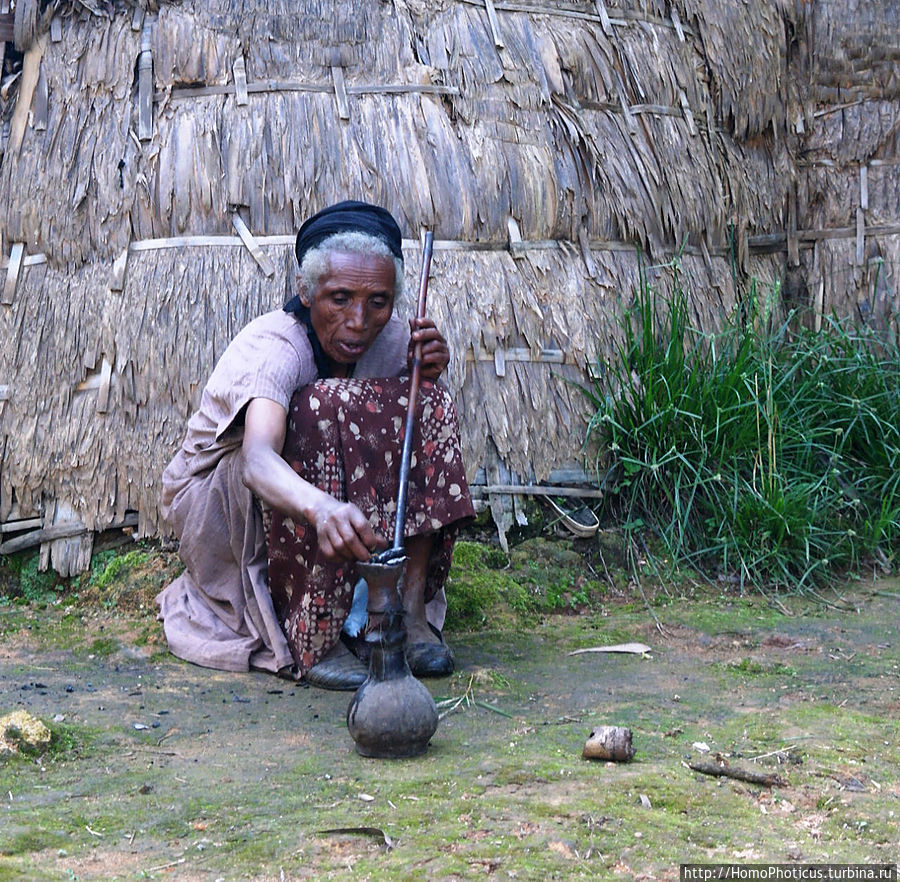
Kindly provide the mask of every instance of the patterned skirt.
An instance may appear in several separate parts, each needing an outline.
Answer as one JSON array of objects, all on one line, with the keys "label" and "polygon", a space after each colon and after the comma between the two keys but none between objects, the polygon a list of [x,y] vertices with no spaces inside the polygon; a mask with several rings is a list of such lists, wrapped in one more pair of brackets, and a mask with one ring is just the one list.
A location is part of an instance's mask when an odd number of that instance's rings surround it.
[{"label": "patterned skirt", "polygon": [[[283,457],[306,480],[340,500],[351,501],[365,514],[375,533],[391,546],[393,539],[401,455],[408,402],[408,379],[325,379],[298,390],[291,399]],[[274,605],[301,677],[336,643],[351,606],[354,587],[358,579],[355,562],[333,563],[319,557],[315,528],[274,511],[268,532],[269,584]],[[456,412],[445,389],[425,380],[420,387],[410,469],[404,536],[434,534],[425,590],[426,603],[443,587],[450,567],[452,547],[460,526],[474,514],[461,457]]]}]

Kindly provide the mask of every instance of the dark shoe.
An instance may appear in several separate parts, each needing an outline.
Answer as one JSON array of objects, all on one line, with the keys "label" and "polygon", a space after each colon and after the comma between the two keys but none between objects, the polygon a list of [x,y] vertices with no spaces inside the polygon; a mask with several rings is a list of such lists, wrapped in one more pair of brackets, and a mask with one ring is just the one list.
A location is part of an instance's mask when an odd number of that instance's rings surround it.
[{"label": "dark shoe", "polygon": [[303,679],[308,685],[319,688],[340,691],[355,691],[366,680],[368,673],[362,662],[347,649],[342,642],[338,641],[322,660],[308,671]]},{"label": "dark shoe", "polygon": [[455,665],[454,654],[444,641],[443,635],[439,630],[429,623],[429,627],[440,639],[440,644],[426,643],[416,643],[408,645],[406,649],[406,659],[411,672],[416,678],[440,677],[447,676],[453,673]]}]

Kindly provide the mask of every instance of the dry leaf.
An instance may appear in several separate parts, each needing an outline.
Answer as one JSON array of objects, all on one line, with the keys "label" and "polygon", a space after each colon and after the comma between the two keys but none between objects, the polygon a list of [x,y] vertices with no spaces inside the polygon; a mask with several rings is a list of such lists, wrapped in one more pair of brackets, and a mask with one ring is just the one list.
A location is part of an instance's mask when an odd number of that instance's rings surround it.
[{"label": "dry leaf", "polygon": [[646,655],[652,651],[651,647],[641,643],[632,642],[632,643],[619,644],[610,646],[584,648],[570,652],[569,656],[586,653],[620,653]]}]

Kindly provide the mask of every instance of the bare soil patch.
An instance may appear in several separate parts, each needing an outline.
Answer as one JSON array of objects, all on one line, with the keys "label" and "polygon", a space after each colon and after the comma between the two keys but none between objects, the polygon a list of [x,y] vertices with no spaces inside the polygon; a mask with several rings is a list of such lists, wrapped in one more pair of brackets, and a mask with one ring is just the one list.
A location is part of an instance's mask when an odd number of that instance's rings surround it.
[{"label": "bare soil patch", "polygon": [[[682,862],[893,862],[896,856],[900,793],[900,648],[897,585],[855,586],[842,610],[795,601],[788,617],[754,596],[655,593],[644,603],[617,602],[585,614],[543,616],[527,629],[448,633],[460,664],[457,675],[428,683],[435,697],[468,696],[440,725],[425,757],[406,761],[366,760],[356,754],[344,724],[349,695],[311,690],[262,673],[230,674],[196,668],[167,655],[153,616],[112,610],[99,614],[64,606],[0,607],[0,714],[23,707],[52,726],[55,748],[42,757],[7,761],[0,768],[0,879],[479,879],[676,878]],[[591,727],[604,723],[632,728],[637,756],[631,764],[596,763],[580,758]],[[690,771],[688,762],[698,757],[780,774],[786,786],[767,788]],[[569,654],[576,649],[622,642],[623,638],[651,645],[650,654]]]}]

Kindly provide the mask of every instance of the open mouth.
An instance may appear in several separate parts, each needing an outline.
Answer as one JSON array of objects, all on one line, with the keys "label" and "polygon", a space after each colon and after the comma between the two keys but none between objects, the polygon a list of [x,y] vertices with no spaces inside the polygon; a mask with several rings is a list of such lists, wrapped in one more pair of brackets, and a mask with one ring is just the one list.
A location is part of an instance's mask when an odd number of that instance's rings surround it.
[{"label": "open mouth", "polygon": [[365,343],[348,341],[339,341],[338,348],[349,357],[356,359],[364,353],[366,348]]}]

